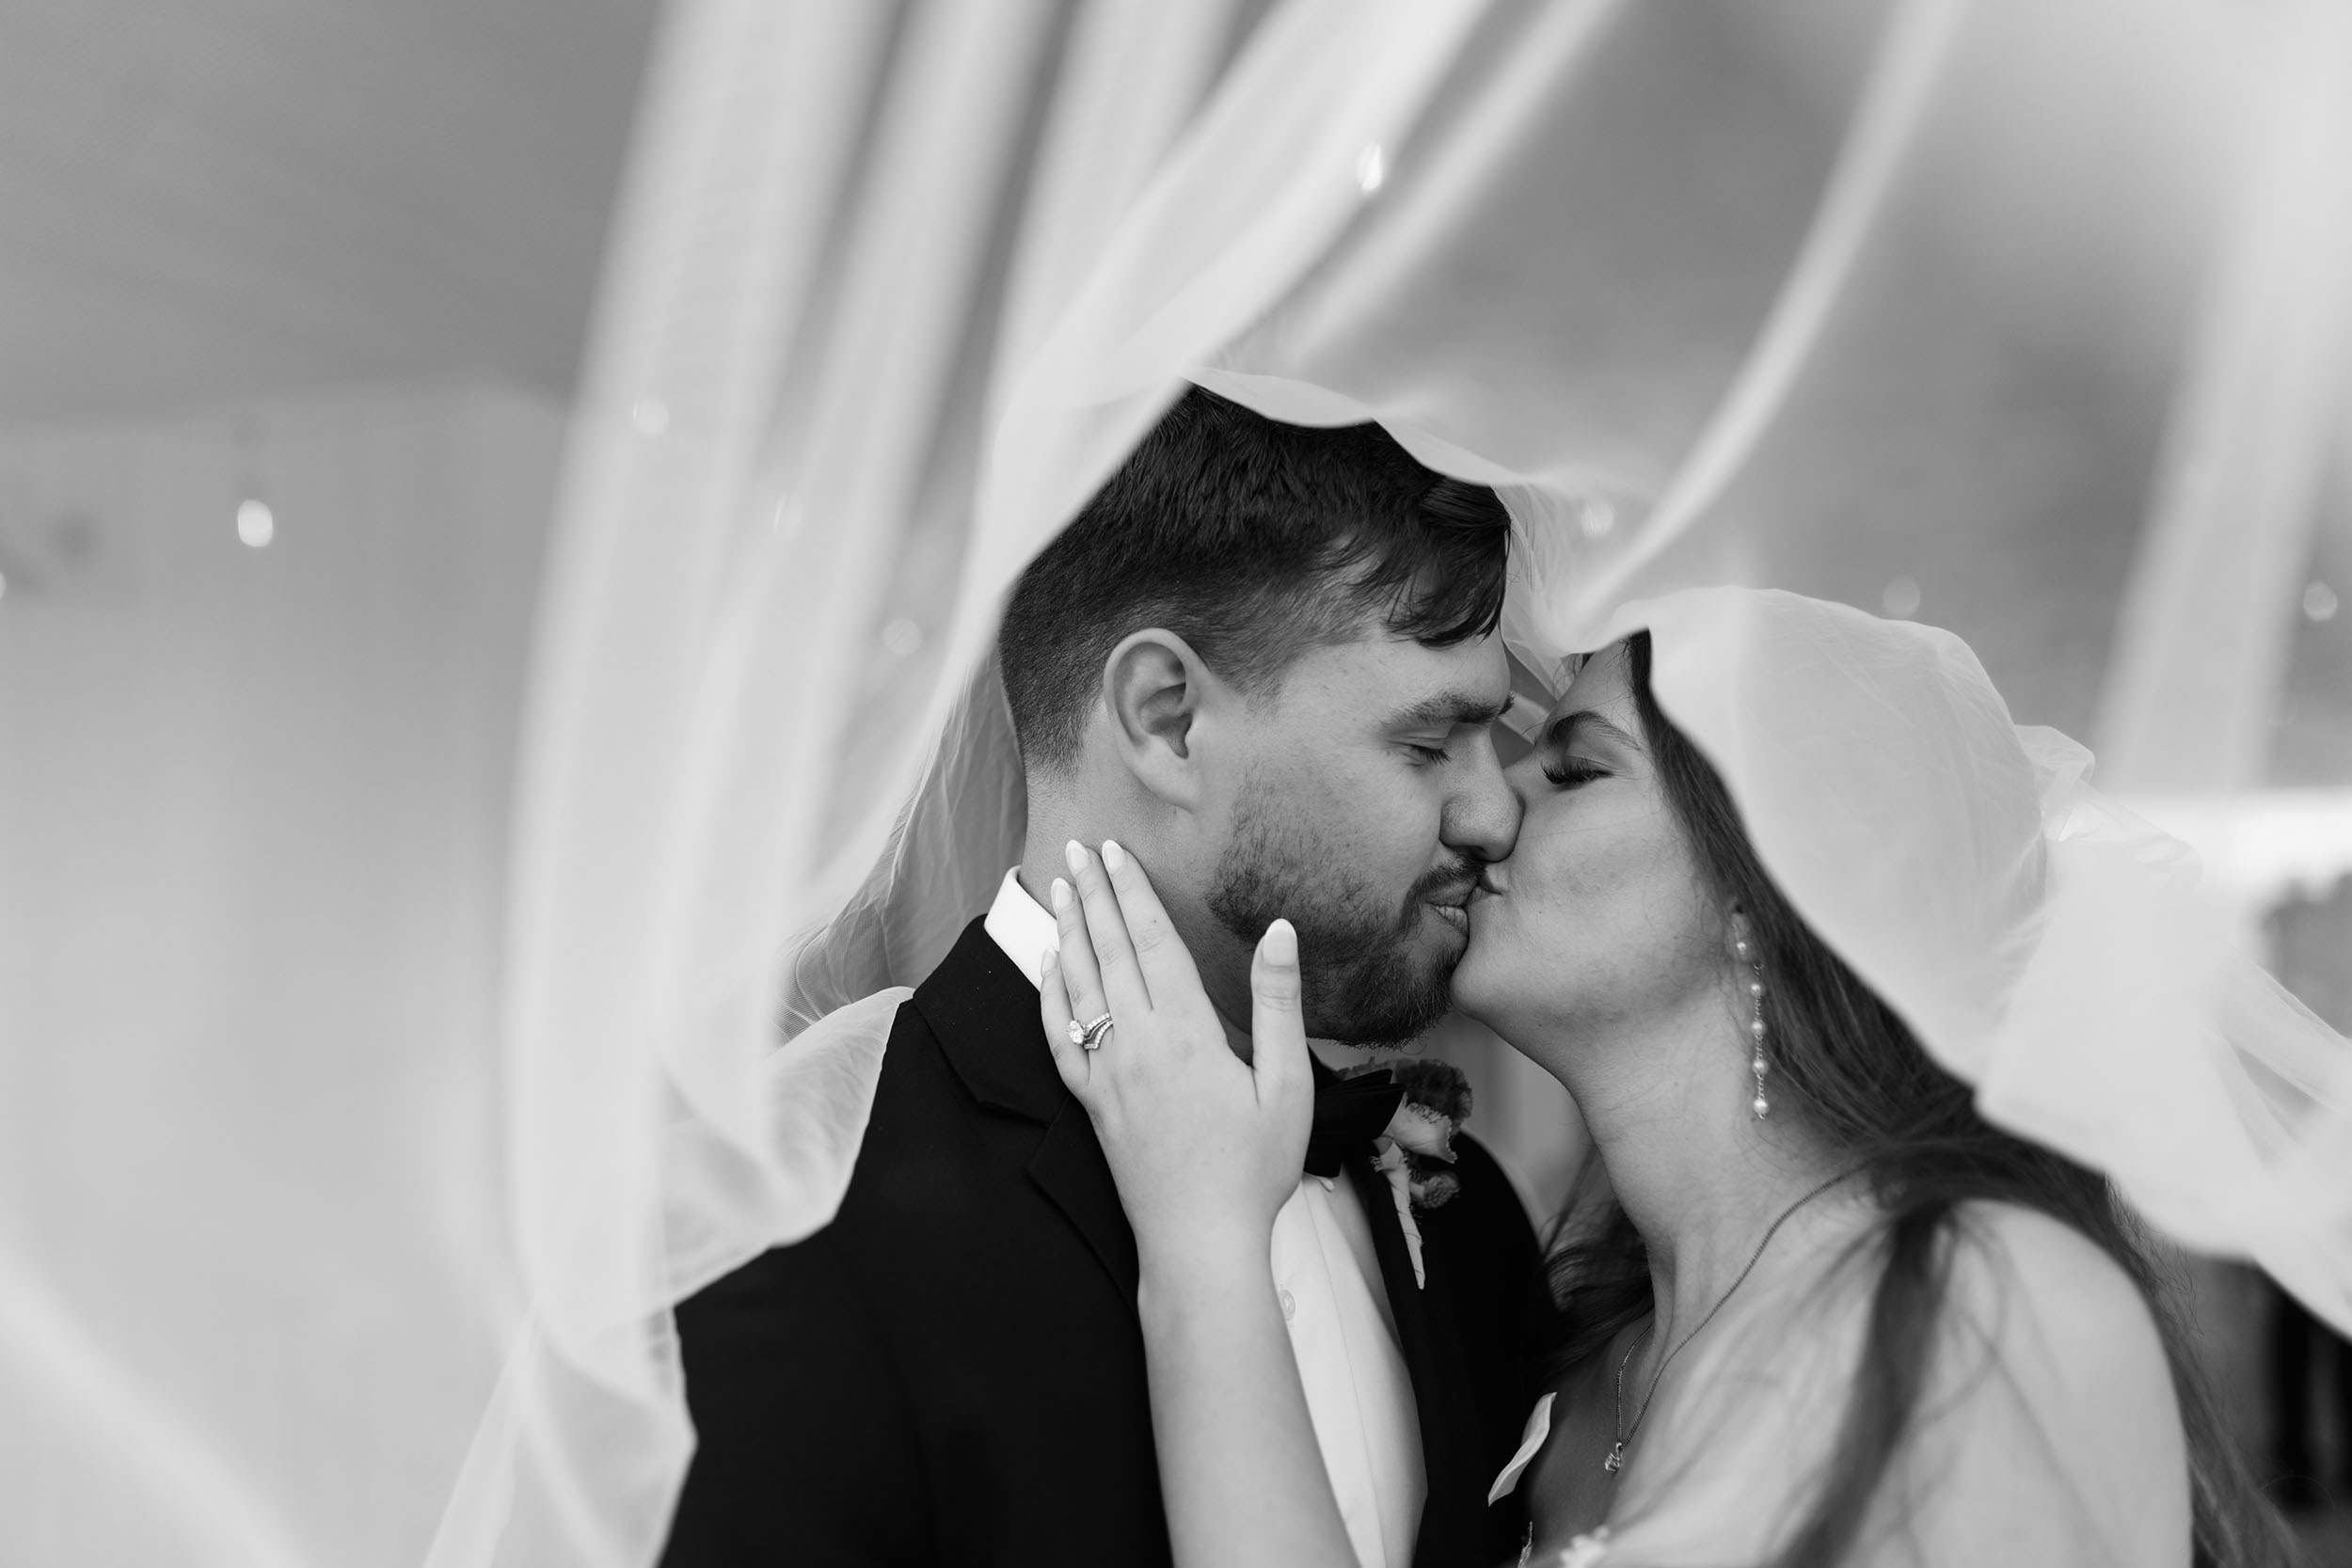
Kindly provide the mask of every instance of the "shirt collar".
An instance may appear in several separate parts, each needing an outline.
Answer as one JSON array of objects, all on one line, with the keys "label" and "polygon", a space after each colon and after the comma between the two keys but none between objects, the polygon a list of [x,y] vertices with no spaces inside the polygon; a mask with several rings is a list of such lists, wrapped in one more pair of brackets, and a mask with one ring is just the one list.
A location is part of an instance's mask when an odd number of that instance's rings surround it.
[{"label": "shirt collar", "polygon": [[[1019,866],[1009,869],[983,923],[985,931],[1034,986],[1041,989],[1042,958],[1048,952],[1058,953],[1058,927],[1056,917],[1028,894],[1019,879]],[[1230,1041],[1242,1045],[1248,1037],[1219,1015],[1219,1022]],[[1335,1048],[1311,1040],[1311,1048],[1320,1055]]]},{"label": "shirt collar", "polygon": [[1058,928],[1054,916],[1025,890],[1019,879],[1019,866],[1009,869],[983,923],[986,932],[1035,987],[1041,986],[1042,960],[1047,952],[1058,952]]}]

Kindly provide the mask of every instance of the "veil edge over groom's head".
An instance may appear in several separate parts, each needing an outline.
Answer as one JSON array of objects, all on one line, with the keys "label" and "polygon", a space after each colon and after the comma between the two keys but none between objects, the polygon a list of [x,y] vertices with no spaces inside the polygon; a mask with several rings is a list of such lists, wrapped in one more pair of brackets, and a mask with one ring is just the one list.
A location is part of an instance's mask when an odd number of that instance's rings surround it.
[{"label": "veil edge over groom's head", "polygon": [[1279,422],[1200,387],[1190,388],[1018,580],[998,630],[997,657],[1024,761],[1033,773],[1064,765],[1073,757],[1103,659],[1130,629],[1158,624],[1184,636],[1224,678],[1246,689],[1263,689],[1307,648],[1360,637],[1375,620],[1391,635],[1439,647],[1491,634],[1500,624],[1507,576],[1510,515],[1493,490],[1429,469],[1376,423],[1321,429]]}]

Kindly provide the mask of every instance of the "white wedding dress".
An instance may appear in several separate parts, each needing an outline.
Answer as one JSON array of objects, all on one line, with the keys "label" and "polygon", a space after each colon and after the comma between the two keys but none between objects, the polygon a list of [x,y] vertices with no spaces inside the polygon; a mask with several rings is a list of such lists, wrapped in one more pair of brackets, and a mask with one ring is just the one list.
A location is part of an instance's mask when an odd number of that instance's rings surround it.
[{"label": "white wedding dress", "polygon": [[[1606,1558],[1611,1531],[1608,1526],[1579,1534],[1538,1564],[1534,1556],[1536,1528],[1531,1520],[1518,1560],[1518,1568],[1597,1568]],[[1548,1393],[1540,1397],[1532,1409],[1518,1449],[1492,1484],[1488,1501],[1495,1501],[1514,1490],[1527,1468],[1540,1453],[1549,1434],[1549,1416],[1557,1396]]]}]

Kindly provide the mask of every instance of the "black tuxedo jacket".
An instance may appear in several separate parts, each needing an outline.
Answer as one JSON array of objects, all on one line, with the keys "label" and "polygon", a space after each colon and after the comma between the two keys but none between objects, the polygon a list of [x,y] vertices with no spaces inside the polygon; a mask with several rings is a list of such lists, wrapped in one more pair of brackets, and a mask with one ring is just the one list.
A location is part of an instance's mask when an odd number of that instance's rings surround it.
[{"label": "black tuxedo jacket", "polygon": [[[699,1437],[663,1560],[666,1568],[985,1564],[1004,1568],[1165,1564],[1170,1560],[1148,1406],[1135,1243],[1087,1114],[1061,1084],[1040,1032],[1035,989],[976,921],[894,1021],[868,1130],[837,1219],[814,1238],[767,1253],[683,1303],[676,1311],[691,1414]],[[1521,1519],[1515,1500],[1488,1509],[1484,1495],[1515,1447],[1524,1415],[1518,1337],[1536,1245],[1509,1184],[1482,1148],[1460,1140],[1460,1196],[1421,1220],[1427,1288],[1417,1288],[1389,1187],[1362,1156],[1351,1161],[1415,1391],[1428,1484],[1414,1568],[1482,1568],[1516,1553]]]}]

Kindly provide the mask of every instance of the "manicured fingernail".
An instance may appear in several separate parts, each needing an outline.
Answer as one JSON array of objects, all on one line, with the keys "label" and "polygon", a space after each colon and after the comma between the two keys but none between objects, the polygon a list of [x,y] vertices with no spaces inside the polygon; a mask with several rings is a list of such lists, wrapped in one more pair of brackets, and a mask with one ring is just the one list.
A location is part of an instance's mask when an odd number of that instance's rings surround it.
[{"label": "manicured fingernail", "polygon": [[1269,962],[1281,965],[1294,965],[1297,960],[1297,944],[1295,927],[1285,919],[1278,919],[1269,925],[1259,949]]},{"label": "manicured fingernail", "polygon": [[1067,864],[1073,875],[1081,873],[1085,867],[1087,860],[1086,851],[1081,844],[1073,838],[1067,842],[1065,849],[1065,857]]},{"label": "manicured fingernail", "polygon": [[1058,968],[1058,955],[1057,949],[1047,947],[1041,955],[1041,967],[1042,973],[1050,974]]},{"label": "manicured fingernail", "polygon": [[1066,911],[1072,897],[1072,890],[1070,884],[1062,879],[1057,877],[1052,883],[1050,889],[1050,897],[1056,913]]},{"label": "manicured fingernail", "polygon": [[1106,839],[1102,846],[1102,858],[1106,868],[1115,873],[1123,867],[1126,859],[1125,852],[1115,841]]}]

